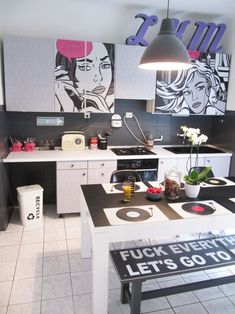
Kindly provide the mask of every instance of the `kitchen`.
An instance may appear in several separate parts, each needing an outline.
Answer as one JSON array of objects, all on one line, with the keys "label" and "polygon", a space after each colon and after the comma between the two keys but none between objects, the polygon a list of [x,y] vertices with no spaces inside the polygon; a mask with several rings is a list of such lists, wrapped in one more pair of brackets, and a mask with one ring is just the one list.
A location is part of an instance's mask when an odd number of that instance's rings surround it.
[{"label": "kitchen", "polygon": [[[47,2],[35,3],[27,1],[20,5],[14,1],[2,4],[1,29],[1,34],[49,38],[81,39],[123,44],[128,37],[136,33],[140,21],[134,18],[137,13],[144,12],[149,15],[156,14],[159,18],[165,15],[166,2],[162,1],[157,5],[153,2],[148,2],[149,6],[131,4],[119,4],[115,1],[108,4],[104,1],[87,3],[83,1],[66,3],[61,1],[59,7],[57,2]],[[56,146],[60,146],[60,136],[62,132],[70,130],[84,130],[87,139],[97,135],[97,129],[103,135],[107,132],[111,133],[108,137],[108,145],[112,146],[133,145],[138,145],[124,126],[115,129],[110,126],[111,114],[100,114],[92,113],[89,119],[84,119],[83,114],[63,113],[24,112],[4,111],[1,105],[0,119],[1,139],[5,141],[9,136],[22,138],[33,137],[39,140],[53,139]],[[234,73],[233,64],[231,64],[230,83],[227,106],[228,111],[225,116],[198,116],[154,115],[146,112],[146,100],[120,99],[115,100],[115,113],[123,117],[126,112],[133,112],[137,117],[144,131],[150,131],[156,139],[163,135],[163,141],[157,145],[182,144],[182,139],[177,136],[180,125],[187,125],[200,128],[203,133],[208,135],[210,143],[234,151],[235,144],[232,135],[234,129],[233,98],[233,90],[232,86]],[[219,0],[216,4],[206,4],[202,2],[192,9],[192,4],[178,0],[174,3],[170,3],[172,14],[181,20],[189,19],[193,21],[204,20],[227,24],[227,29],[221,43],[225,53],[232,54],[234,47],[233,31],[234,25],[229,14],[234,6],[233,2],[228,2],[228,5],[221,8]],[[47,180],[49,193],[44,193],[46,203],[51,204],[55,203],[56,186],[55,181],[55,166],[50,163],[47,167],[36,164],[37,173],[41,173],[40,181]],[[64,116],[65,122],[64,127],[37,127],[35,122],[37,116],[52,116],[59,117]],[[14,169],[15,173],[20,176],[25,173],[32,173],[31,166],[22,164]],[[157,26],[148,30],[146,37],[150,42],[157,31]],[[6,195],[5,184],[1,184],[1,203]],[[138,135],[138,130],[133,120],[129,121]],[[230,169],[230,175],[234,175],[233,158]],[[1,168],[1,183],[5,182],[4,175]],[[28,176],[24,176],[23,183],[32,184],[28,180],[24,181]],[[222,8],[228,11],[222,13]],[[5,104],[2,99],[1,104]]]}]

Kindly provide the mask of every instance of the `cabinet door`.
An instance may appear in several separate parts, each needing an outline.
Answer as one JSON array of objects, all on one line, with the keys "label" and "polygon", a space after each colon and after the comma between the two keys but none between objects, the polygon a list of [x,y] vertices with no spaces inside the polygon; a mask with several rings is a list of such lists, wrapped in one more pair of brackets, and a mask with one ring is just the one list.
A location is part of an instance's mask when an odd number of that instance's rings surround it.
[{"label": "cabinet door", "polygon": [[113,171],[117,169],[115,168],[103,168],[101,169],[89,169],[88,172],[88,184],[97,184],[108,183],[110,182],[110,178]]},{"label": "cabinet door", "polygon": [[100,160],[98,161],[88,161],[88,184],[96,184],[109,183],[112,172],[117,169],[117,161],[115,160]]},{"label": "cabinet door", "polygon": [[164,180],[164,176],[165,172],[171,170],[173,168],[177,168],[177,158],[173,159],[161,159],[160,157],[158,165],[158,181],[162,181]]},{"label": "cabinet door", "polygon": [[148,71],[141,69],[139,69],[138,65],[141,58],[146,48],[139,46],[115,45],[116,49],[115,53],[116,63],[115,74],[116,72],[115,87],[115,98],[128,99],[155,99],[156,71]]},{"label": "cabinet door", "polygon": [[43,112],[54,112],[54,39],[35,38],[16,36],[5,36],[3,41],[4,57],[5,88],[6,100],[6,111],[20,111]]},{"label": "cabinet door", "polygon": [[66,170],[59,169],[61,170],[57,170],[57,213],[59,214],[80,212],[80,207],[79,209],[81,192],[80,184],[87,184],[87,169],[80,169]]},{"label": "cabinet door", "polygon": [[216,157],[215,157],[210,156],[205,158],[205,166],[212,166],[212,170],[214,174],[215,177],[225,177],[229,175],[230,162],[231,158],[230,156]]}]

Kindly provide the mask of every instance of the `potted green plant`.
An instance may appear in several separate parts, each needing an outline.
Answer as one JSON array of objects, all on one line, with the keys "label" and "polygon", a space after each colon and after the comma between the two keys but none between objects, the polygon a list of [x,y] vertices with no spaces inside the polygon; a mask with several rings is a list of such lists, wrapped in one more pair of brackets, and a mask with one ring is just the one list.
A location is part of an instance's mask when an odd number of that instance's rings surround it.
[{"label": "potted green plant", "polygon": [[[200,183],[205,180],[207,179],[207,174],[211,171],[212,167],[205,167],[201,172],[196,170],[195,170],[198,166],[198,155],[200,146],[208,140],[207,136],[203,134],[200,134],[200,129],[190,128],[186,126],[181,126],[181,129],[183,133],[182,136],[186,139],[187,139],[190,145],[190,152],[189,157],[187,163],[187,167],[188,173],[184,176],[185,184],[185,193],[187,197],[194,198],[198,196],[200,189]],[[195,162],[193,163],[192,155],[193,153],[197,153],[196,154]]]}]

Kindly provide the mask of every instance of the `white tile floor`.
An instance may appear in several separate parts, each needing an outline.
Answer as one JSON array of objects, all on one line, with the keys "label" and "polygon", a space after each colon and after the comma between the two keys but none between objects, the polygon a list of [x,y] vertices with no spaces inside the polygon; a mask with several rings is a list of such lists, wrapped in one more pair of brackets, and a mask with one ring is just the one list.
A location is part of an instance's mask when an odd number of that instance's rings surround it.
[{"label": "white tile floor", "polygon": [[[69,215],[59,219],[54,206],[46,205],[44,209],[44,223],[37,228],[23,227],[20,223],[18,213],[16,209],[6,232],[0,232],[0,314],[92,314],[91,305],[91,259],[80,259],[80,215]],[[187,314],[202,314],[206,313],[221,314],[235,314],[235,283],[210,288],[144,301],[141,304],[142,313],[161,314],[172,314],[176,313]],[[195,273],[191,276],[187,275],[177,276],[156,280],[152,280],[145,284],[144,289],[149,289],[153,287],[165,287],[176,284],[189,282],[209,277],[213,278],[229,274],[235,274],[235,267],[230,267]],[[121,304],[119,300],[120,292],[120,284],[113,268],[110,263],[109,290],[109,314],[129,314],[129,306]],[[129,245],[142,245],[147,243],[140,241],[130,242]]]}]

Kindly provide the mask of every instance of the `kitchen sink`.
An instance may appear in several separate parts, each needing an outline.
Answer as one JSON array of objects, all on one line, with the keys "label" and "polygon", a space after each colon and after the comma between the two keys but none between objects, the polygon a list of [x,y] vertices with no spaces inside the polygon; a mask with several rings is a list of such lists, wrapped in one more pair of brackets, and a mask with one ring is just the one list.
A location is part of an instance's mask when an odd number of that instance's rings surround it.
[{"label": "kitchen sink", "polygon": [[[165,149],[176,154],[185,154],[190,153],[191,147],[189,146],[174,146],[170,147],[162,147]],[[212,153],[225,153],[225,151],[221,150],[220,149],[208,146],[200,146],[199,151],[199,153],[209,154]],[[192,153],[196,153],[197,152],[195,148],[194,148]]]}]

